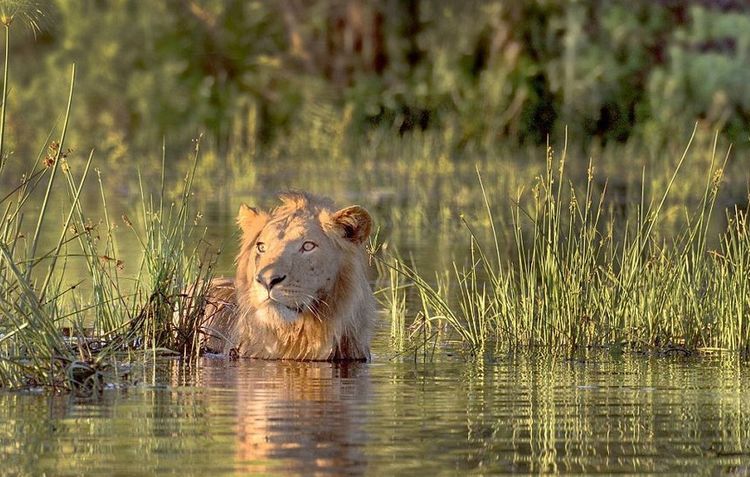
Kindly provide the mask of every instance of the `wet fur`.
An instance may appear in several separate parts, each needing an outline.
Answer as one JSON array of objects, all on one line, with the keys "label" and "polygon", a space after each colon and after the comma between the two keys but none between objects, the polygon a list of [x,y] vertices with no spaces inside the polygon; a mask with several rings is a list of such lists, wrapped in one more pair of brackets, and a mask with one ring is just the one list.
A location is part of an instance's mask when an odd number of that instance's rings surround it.
[{"label": "wet fur", "polygon": [[[348,223],[353,219],[335,210],[330,201],[305,194],[287,194],[282,197],[283,204],[269,214],[252,210],[257,216],[248,218],[241,213],[238,220],[243,231],[241,247],[237,260],[237,274],[235,279],[215,279],[211,284],[205,315],[206,349],[228,353],[235,352],[242,356],[269,359],[319,360],[368,360],[370,356],[369,344],[375,313],[375,301],[367,278],[368,264],[363,242],[369,234],[369,229],[362,231]],[[255,274],[253,254],[258,237],[267,223],[288,220],[303,215],[317,221],[335,246],[325,252],[341,254],[341,266],[334,273],[332,290],[323,296],[317,296],[313,305],[305,309],[291,322],[282,310],[259,303],[248,277]],[[357,230],[365,236],[351,237]]]}]

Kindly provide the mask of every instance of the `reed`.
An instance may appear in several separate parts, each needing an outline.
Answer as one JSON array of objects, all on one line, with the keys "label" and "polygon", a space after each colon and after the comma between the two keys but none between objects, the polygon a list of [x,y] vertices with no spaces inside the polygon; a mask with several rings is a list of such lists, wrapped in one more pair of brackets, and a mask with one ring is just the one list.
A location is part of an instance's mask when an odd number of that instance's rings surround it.
[{"label": "reed", "polygon": [[709,226],[716,207],[716,200],[729,152],[722,161],[717,160],[715,141],[697,210],[682,209],[685,225],[675,232],[665,216],[665,208],[693,142],[691,138],[664,189],[648,198],[645,189],[629,217],[607,212],[607,191],[596,194],[593,163],[589,165],[588,180],[580,191],[566,175],[566,148],[558,159],[549,147],[545,172],[531,188],[530,201],[519,191],[512,212],[514,258],[506,258],[504,236],[492,211],[493,198],[487,193],[480,173],[477,178],[489,226],[489,241],[482,240],[469,221],[464,221],[469,243],[468,263],[454,263],[451,281],[456,290],[448,290],[445,280],[430,280],[402,260],[394,260],[394,268],[418,291],[417,295],[428,320],[447,324],[469,354],[478,355],[520,348],[545,348],[567,353],[594,348],[692,352],[702,350],[728,350],[746,353],[750,350],[749,328],[750,310],[748,271],[750,264],[747,211],[736,208],[728,213],[726,230],[713,248]]},{"label": "reed", "polygon": [[[75,68],[71,68],[70,85],[59,139],[46,144],[16,186],[0,195],[0,387],[11,388],[41,386],[89,395],[101,390],[108,370],[118,360],[131,359],[134,351],[152,356],[165,351],[192,359],[199,354],[199,332],[207,285],[211,278],[215,256],[207,252],[202,239],[205,231],[191,203],[192,189],[200,148],[196,141],[191,169],[186,176],[179,196],[171,200],[166,192],[164,172],[159,195],[147,193],[141,181],[141,207],[136,222],[123,215],[122,221],[135,235],[142,248],[142,257],[134,277],[125,276],[115,235],[116,219],[110,216],[101,171],[97,171],[103,221],[93,223],[85,211],[82,192],[89,182],[94,153],[89,154],[81,173],[77,175],[70,161],[66,141],[75,89]],[[8,44],[11,21],[4,22],[6,30],[6,48],[0,116],[0,181],[8,170],[9,155],[3,150],[9,65]],[[69,267],[74,261],[83,261],[87,272],[84,276],[70,276]],[[52,211],[62,204],[64,212],[59,220]],[[57,236],[50,247],[41,237]],[[162,150],[162,172],[166,163],[166,152]]]},{"label": "reed", "polygon": [[[142,191],[141,212],[135,221],[123,215],[122,220],[142,245],[142,256],[134,277],[126,275],[115,238],[114,218],[109,216],[104,189],[99,181],[104,219],[100,224],[93,224],[85,216],[81,195],[94,158],[91,153],[78,180],[61,157],[67,185],[68,210],[61,225],[43,218],[50,210],[42,206],[39,210],[33,237],[38,237],[47,228],[58,229],[59,238],[49,251],[32,245],[24,247],[24,212],[36,188],[49,185],[53,178],[48,169],[30,172],[29,176],[42,178],[28,182],[3,201],[3,223],[0,248],[0,387],[42,386],[88,394],[100,389],[109,366],[119,359],[130,359],[133,351],[147,351],[152,355],[165,352],[195,359],[199,352],[199,332],[207,285],[211,278],[215,255],[208,252],[202,240],[205,232],[190,205],[192,173],[186,177],[180,198],[165,204],[165,195],[154,197]],[[67,266],[78,259],[85,262],[87,275],[71,277]],[[57,190],[44,196],[44,202],[58,199],[65,191]],[[194,163],[199,155],[196,147]]]}]

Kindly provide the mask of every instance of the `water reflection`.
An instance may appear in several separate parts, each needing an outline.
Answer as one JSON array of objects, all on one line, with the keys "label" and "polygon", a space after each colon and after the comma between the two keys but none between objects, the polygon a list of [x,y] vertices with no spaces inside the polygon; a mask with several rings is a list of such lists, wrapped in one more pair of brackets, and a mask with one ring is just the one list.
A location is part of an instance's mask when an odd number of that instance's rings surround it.
[{"label": "water reflection", "polygon": [[733,356],[687,361],[630,357],[618,360],[602,357],[581,363],[521,355],[485,364],[442,363],[423,365],[385,362],[345,365],[205,359],[198,369],[189,369],[172,360],[156,373],[156,383],[108,391],[98,400],[85,402],[59,396],[0,394],[0,453],[2,473],[36,475],[137,475],[141,474],[220,475],[321,475],[325,474],[370,475],[541,473],[732,473],[745,476],[750,470],[750,377],[749,368]]},{"label": "water reflection", "polygon": [[332,472],[356,475],[363,473],[366,467],[366,460],[363,450],[367,440],[366,427],[367,415],[363,411],[369,403],[369,376],[366,365],[358,363],[344,364],[259,361],[250,366],[208,361],[202,374],[204,387],[227,387],[235,389],[236,422],[234,426],[236,468],[242,471],[266,473],[274,469],[309,475],[325,474]]}]

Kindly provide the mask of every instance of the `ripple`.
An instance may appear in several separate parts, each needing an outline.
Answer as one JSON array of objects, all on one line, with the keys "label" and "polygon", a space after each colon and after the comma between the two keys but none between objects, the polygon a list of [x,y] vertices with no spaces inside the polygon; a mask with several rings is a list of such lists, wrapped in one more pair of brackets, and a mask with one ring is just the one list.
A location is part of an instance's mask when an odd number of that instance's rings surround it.
[{"label": "ripple", "polygon": [[93,475],[176,473],[183,475],[226,475],[250,473],[287,475],[342,474],[411,475],[415,473],[466,473],[493,474],[509,472],[629,473],[644,472],[697,473],[734,472],[750,465],[750,377],[747,367],[732,359],[685,362],[633,358],[611,359],[575,364],[530,356],[513,358],[479,366],[454,362],[419,365],[403,363],[348,364],[205,360],[197,371],[184,372],[177,361],[165,362],[154,385],[106,390],[98,401],[79,402],[69,397],[32,394],[0,394],[0,455],[8,474]]}]

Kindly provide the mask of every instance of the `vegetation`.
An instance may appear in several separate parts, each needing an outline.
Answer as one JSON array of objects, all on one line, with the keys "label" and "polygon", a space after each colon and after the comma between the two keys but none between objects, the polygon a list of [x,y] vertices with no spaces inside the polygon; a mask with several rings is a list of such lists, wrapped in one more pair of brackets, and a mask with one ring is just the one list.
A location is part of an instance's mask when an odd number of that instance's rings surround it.
[{"label": "vegetation", "polygon": [[[106,194],[99,179],[104,221],[95,225],[85,214],[80,194],[89,175],[93,151],[80,177],[65,162],[62,141],[51,143],[45,161],[38,161],[20,185],[3,198],[2,235],[0,244],[0,386],[49,386],[89,394],[101,389],[106,368],[115,363],[134,359],[133,354],[168,352],[190,358],[198,355],[199,326],[205,301],[205,285],[210,279],[215,258],[200,243],[201,228],[190,211],[189,200],[192,176],[186,177],[182,196],[174,202],[165,204],[165,196],[142,196],[140,219],[135,224],[125,215],[121,221],[132,230],[141,247],[142,257],[135,276],[124,276],[114,233],[116,225],[107,213]],[[69,202],[63,225],[51,223],[50,202],[57,199],[51,197],[52,184],[58,171],[67,181]],[[30,237],[25,235],[24,219],[41,187],[47,187],[41,207],[37,212],[35,234]],[[37,246],[45,229],[58,230],[59,238],[55,246],[48,249]],[[69,269],[77,261],[83,261],[88,274],[71,276]]]},{"label": "vegetation", "polygon": [[[90,153],[82,172],[77,174],[67,160],[66,138],[73,100],[76,68],[72,67],[70,89],[59,140],[50,141],[14,188],[0,198],[0,387],[49,386],[89,394],[101,389],[105,368],[119,359],[129,359],[132,352],[147,351],[154,354],[163,347],[185,356],[198,356],[198,329],[205,297],[204,284],[211,276],[213,257],[200,254],[198,231],[189,204],[194,173],[187,175],[180,198],[167,204],[162,173],[162,193],[155,199],[141,190],[141,213],[137,225],[124,215],[123,222],[132,229],[142,246],[143,254],[136,276],[130,279],[121,276],[122,261],[117,256],[114,219],[107,214],[106,194],[98,171],[104,221],[96,224],[85,214],[81,193],[90,175],[94,152]],[[2,101],[4,118],[10,68],[8,42],[13,15],[2,11],[6,34],[6,49]],[[74,261],[83,261],[88,276],[69,277],[68,268]],[[54,204],[67,203],[63,208],[62,221],[55,223]],[[9,154],[0,156],[0,175],[8,171]],[[43,246],[43,236],[57,233],[52,246]],[[5,120],[0,123],[0,151],[5,141]],[[196,143],[193,163],[195,168],[199,149]],[[59,179],[65,182],[62,188],[54,186]]]},{"label": "vegetation", "polygon": [[[681,351],[718,349],[750,354],[750,255],[746,166],[731,159],[727,138],[740,137],[745,98],[726,67],[709,92],[687,87],[747,49],[721,48],[710,42],[726,34],[744,43],[746,14],[707,5],[686,8],[644,3],[629,9],[620,4],[476,3],[467,7],[476,23],[449,5],[399,1],[397,16],[385,16],[379,5],[360,2],[298,4],[294,2],[184,2],[185,8],[127,2],[60,2],[43,17],[34,1],[0,2],[6,45],[0,132],[0,387],[47,386],[93,394],[117,363],[167,353],[196,358],[206,283],[216,269],[217,247],[206,247],[206,228],[194,207],[220,206],[225,221],[241,198],[263,205],[268,190],[291,185],[338,198],[356,196],[371,209],[381,229],[378,256],[380,295],[387,309],[393,355],[431,360],[447,345],[479,358],[522,347],[573,353],[584,349]],[[17,21],[26,21],[49,51],[45,74],[33,75],[27,62],[10,63],[11,54],[27,55]],[[209,145],[200,164],[198,141],[187,159],[166,152],[204,125]],[[566,122],[578,138],[592,138],[592,147],[565,146],[559,158],[543,138],[567,137]],[[136,211],[108,203],[113,187],[123,184],[137,191]],[[72,68],[65,102],[59,100],[61,63],[80,56],[84,66]],[[683,151],[675,152],[685,125],[668,117],[703,118]],[[164,136],[160,161],[126,162]],[[585,64],[606,64],[606,78],[591,86]],[[119,58],[117,68],[91,68],[104,54]],[[126,29],[140,32],[152,48],[135,48]],[[183,41],[195,31],[203,49],[197,56]],[[38,127],[59,115],[61,127],[40,135]],[[471,26],[459,39],[446,27],[456,22]],[[75,151],[94,141],[103,151],[82,156]],[[650,42],[661,34],[672,47],[656,51]],[[597,29],[582,29],[583,18],[598,18]],[[52,18],[64,26],[39,30],[39,24]],[[601,60],[610,50],[635,52]],[[26,87],[13,91],[14,79]]]},{"label": "vegetation", "polygon": [[[446,131],[452,148],[492,148],[499,142],[544,145],[547,136],[560,137],[565,126],[576,140],[618,142],[636,139],[656,148],[689,131],[697,118],[709,130],[719,130],[741,148],[747,144],[746,121],[750,111],[747,68],[750,37],[750,14],[743,2],[706,0],[683,2],[557,2],[546,0],[515,2],[492,0],[463,2],[420,0],[371,2],[360,0],[334,0],[266,2],[203,0],[172,0],[161,2],[55,0],[47,3],[36,37],[16,30],[13,53],[20,58],[15,73],[25,88],[11,96],[13,137],[42,139],[47,131],[39,129],[59,114],[52,106],[65,92],[58,73],[74,62],[79,65],[79,94],[73,116],[72,144],[85,150],[96,146],[101,162],[119,164],[151,150],[166,136],[169,150],[181,152],[198,131],[206,131],[207,144],[224,154],[234,147],[250,150],[259,148],[284,155],[289,136],[304,136],[309,142],[342,117],[346,135],[356,141],[371,130],[386,130],[392,138],[420,131]],[[13,145],[18,152],[31,147],[25,142]]]},{"label": "vegetation", "polygon": [[[471,246],[466,266],[454,262],[452,272],[430,279],[401,259],[392,266],[409,280],[416,290],[419,314],[426,326],[449,327],[448,340],[457,338],[467,351],[478,356],[524,347],[551,349],[568,353],[602,347],[618,353],[625,349],[690,352],[697,350],[730,350],[750,354],[750,273],[750,240],[747,209],[736,208],[727,212],[727,226],[716,247],[711,246],[710,226],[726,161],[717,161],[715,147],[697,210],[684,210],[685,225],[665,236],[665,205],[689,150],[685,151],[661,195],[648,198],[644,192],[630,216],[607,215],[606,190],[597,193],[591,163],[585,189],[579,190],[565,176],[566,151],[557,162],[548,148],[546,173],[532,187],[530,207],[525,208],[521,190],[516,198],[511,223],[515,256],[506,260],[506,247],[480,175],[479,181],[491,233],[489,244],[481,239],[471,224],[465,222]],[[401,301],[390,298],[391,309],[401,307]],[[429,345],[426,339],[415,347]]]}]

